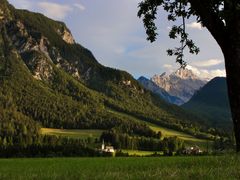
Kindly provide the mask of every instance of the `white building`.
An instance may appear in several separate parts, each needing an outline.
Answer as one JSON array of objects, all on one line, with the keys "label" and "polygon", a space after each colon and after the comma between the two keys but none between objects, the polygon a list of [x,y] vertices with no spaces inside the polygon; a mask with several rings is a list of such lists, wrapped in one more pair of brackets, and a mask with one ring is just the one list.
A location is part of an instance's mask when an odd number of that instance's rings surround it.
[{"label": "white building", "polygon": [[101,151],[104,152],[114,153],[115,151],[113,146],[105,146],[104,142],[103,140]]}]

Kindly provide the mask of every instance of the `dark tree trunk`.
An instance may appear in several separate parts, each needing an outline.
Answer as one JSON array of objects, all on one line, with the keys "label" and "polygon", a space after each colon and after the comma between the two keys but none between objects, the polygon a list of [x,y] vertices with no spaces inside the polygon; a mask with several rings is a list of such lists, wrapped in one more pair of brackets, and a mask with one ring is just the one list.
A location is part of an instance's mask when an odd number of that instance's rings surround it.
[{"label": "dark tree trunk", "polygon": [[224,54],[225,58],[226,66],[227,77],[228,91],[232,116],[233,123],[236,142],[236,148],[237,152],[240,152],[240,46],[238,50],[239,51],[238,53],[233,51],[234,50],[230,50],[232,54]]},{"label": "dark tree trunk", "polygon": [[227,77],[228,92],[229,96],[230,104],[232,115],[236,144],[236,151],[240,153],[240,16],[239,9],[236,8],[239,6],[239,0],[232,0],[224,3],[224,7],[226,15],[226,18],[224,22],[220,19],[218,15],[213,11],[211,7],[207,6],[209,3],[208,1],[194,0],[189,0],[191,5],[200,17],[203,23],[208,29],[215,39],[221,48],[225,58],[225,62]]},{"label": "dark tree trunk", "polygon": [[236,143],[236,151],[240,153],[240,19],[236,19],[232,21],[232,26],[228,27],[226,40],[222,49],[224,54],[227,77],[228,92],[229,96],[230,103],[234,128],[235,137]]}]

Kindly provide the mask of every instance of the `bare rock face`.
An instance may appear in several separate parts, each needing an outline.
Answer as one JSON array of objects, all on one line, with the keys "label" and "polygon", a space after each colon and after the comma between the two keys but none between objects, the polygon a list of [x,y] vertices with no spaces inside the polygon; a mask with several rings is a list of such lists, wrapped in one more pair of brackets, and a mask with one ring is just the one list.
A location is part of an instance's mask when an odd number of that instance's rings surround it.
[{"label": "bare rock face", "polygon": [[65,29],[62,37],[64,41],[70,44],[74,44],[75,42],[73,38],[71,33],[66,30]]},{"label": "bare rock face", "polygon": [[28,36],[28,34],[23,23],[21,21],[17,21],[16,26],[17,26],[19,31],[22,37],[23,36],[25,37]]},{"label": "bare rock face", "polygon": [[4,18],[4,13],[2,9],[0,9],[0,20],[3,20]]},{"label": "bare rock face", "polygon": [[127,81],[123,81],[122,83],[127,86],[131,86],[131,84],[132,84],[130,80],[125,80]]},{"label": "bare rock face", "polygon": [[195,92],[205,85],[208,82],[205,80],[203,80],[196,76],[191,70],[187,69],[180,69],[175,72],[169,75],[165,73],[164,73],[160,75],[154,75],[151,79],[156,85],[162,88],[170,94],[170,95],[178,97],[184,101],[185,102],[187,102],[193,96]]},{"label": "bare rock face", "polygon": [[181,105],[185,102],[179,98],[174,96],[172,96],[165,90],[157,85],[152,81],[142,76],[142,77],[139,78],[138,81],[140,83],[147,89],[158,95],[164,100],[169,103],[177,105]]},{"label": "bare rock face", "polygon": [[[61,68],[65,71],[72,75],[76,79],[80,80],[80,73],[78,69],[61,56],[59,50],[51,45],[49,41],[46,37],[39,33],[34,37],[30,34],[33,33],[27,29],[24,24],[20,21],[12,21],[7,24],[9,30],[8,34],[16,48],[19,54],[23,56],[29,56],[25,62],[27,66],[32,73],[34,78],[40,80],[49,81],[53,75],[53,69],[52,65],[55,64],[57,68]],[[67,29],[64,29],[62,35],[63,40],[71,44],[75,43],[71,34]]]},{"label": "bare rock face", "polygon": [[61,31],[59,28],[57,31],[57,32],[62,38],[66,43],[70,44],[74,44],[75,42],[75,41],[71,33],[66,27],[62,27]]},{"label": "bare rock face", "polygon": [[32,69],[32,73],[34,78],[38,80],[49,81],[51,78],[53,73],[53,69],[52,67],[44,57],[40,56],[35,56],[35,57],[31,59],[28,63],[29,69]]},{"label": "bare rock face", "polygon": [[0,22],[3,22],[7,20],[11,20],[12,18],[10,11],[7,4],[9,4],[5,1],[0,1]]}]

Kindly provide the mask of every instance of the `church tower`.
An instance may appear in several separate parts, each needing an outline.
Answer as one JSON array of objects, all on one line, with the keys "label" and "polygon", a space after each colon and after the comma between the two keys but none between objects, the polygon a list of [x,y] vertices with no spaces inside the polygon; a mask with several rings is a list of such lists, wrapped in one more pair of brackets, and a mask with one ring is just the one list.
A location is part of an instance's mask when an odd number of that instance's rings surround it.
[{"label": "church tower", "polygon": [[105,148],[104,139],[102,142],[102,150],[106,149]]}]

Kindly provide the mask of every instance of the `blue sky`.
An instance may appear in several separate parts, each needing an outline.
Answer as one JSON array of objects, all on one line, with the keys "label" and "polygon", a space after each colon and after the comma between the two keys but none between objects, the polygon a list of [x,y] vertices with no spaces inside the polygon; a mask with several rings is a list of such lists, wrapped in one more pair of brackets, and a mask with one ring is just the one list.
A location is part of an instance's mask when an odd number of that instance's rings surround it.
[{"label": "blue sky", "polygon": [[[42,13],[47,16],[56,20],[64,21],[71,31],[76,41],[87,48],[92,51],[97,60],[104,65],[128,71],[136,78],[142,75],[147,77],[151,77],[155,74],[160,74],[165,71],[170,72],[175,71],[179,66],[175,62],[174,57],[168,57],[165,51],[169,48],[178,46],[177,41],[168,38],[169,27],[173,25],[166,20],[166,13],[159,11],[159,18],[157,22],[159,29],[158,31],[159,35],[158,40],[154,43],[146,42],[146,37],[142,22],[137,16],[137,7],[140,0],[47,0],[10,0],[8,1],[16,7]],[[187,30],[192,38],[200,48],[201,52],[198,56],[186,54],[186,58],[190,68],[198,75],[203,78],[211,78],[217,76],[225,76],[224,59],[219,47],[206,29],[197,24],[193,18],[187,22]]]}]

